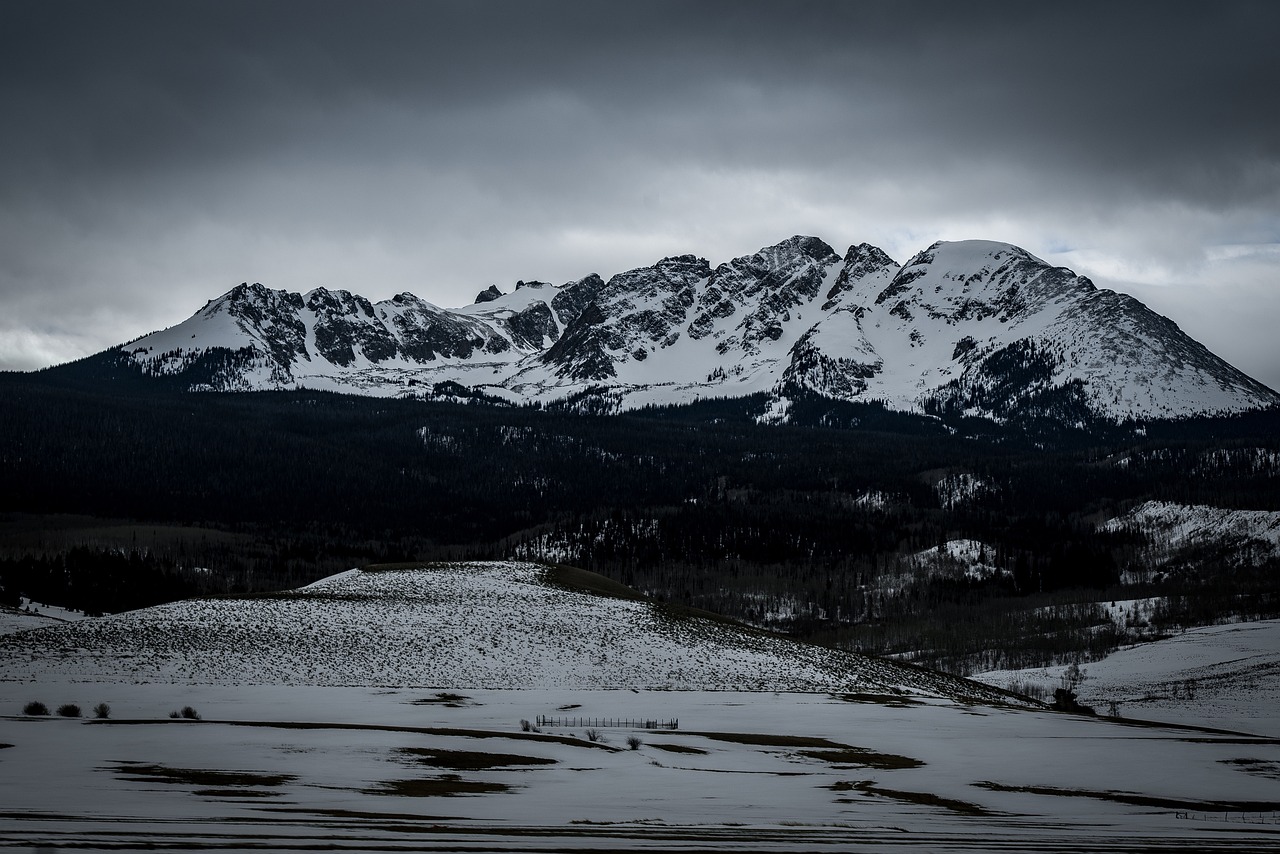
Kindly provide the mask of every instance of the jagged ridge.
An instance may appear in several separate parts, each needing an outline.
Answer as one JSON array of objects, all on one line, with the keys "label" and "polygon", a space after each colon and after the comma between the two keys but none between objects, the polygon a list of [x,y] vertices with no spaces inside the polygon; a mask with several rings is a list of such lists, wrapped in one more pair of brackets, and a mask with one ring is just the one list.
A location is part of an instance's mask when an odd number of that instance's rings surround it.
[{"label": "jagged ridge", "polygon": [[715,267],[693,254],[673,257],[605,279],[595,274],[563,285],[521,281],[510,294],[490,285],[470,307],[445,310],[406,292],[375,304],[349,291],[319,288],[303,295],[242,283],[178,326],[119,348],[142,373],[182,377],[196,364],[216,363],[219,369],[190,374],[189,388],[213,391],[304,387],[384,395],[418,394],[441,385],[516,402],[552,403],[606,388],[617,409],[765,393],[779,401],[774,412],[785,412],[787,398],[811,393],[846,401],[875,400],[904,411],[989,418],[1002,422],[1046,418],[1082,427],[1095,418],[1111,421],[1237,412],[1277,405],[1280,395],[1219,359],[1169,321],[1128,296],[1097,288],[1088,279],[1047,264],[1019,247],[987,241],[938,242],[900,266],[874,245],[853,245],[842,258],[818,238],[798,236]]}]

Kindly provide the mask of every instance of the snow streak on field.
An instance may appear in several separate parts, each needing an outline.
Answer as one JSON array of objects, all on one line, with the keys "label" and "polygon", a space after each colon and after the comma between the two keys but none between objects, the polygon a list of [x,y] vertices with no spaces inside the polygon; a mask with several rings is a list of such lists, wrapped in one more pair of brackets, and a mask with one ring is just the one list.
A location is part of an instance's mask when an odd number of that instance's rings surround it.
[{"label": "snow streak on field", "polygon": [[0,681],[61,677],[77,679],[230,684],[343,685],[410,685],[461,688],[549,687],[793,691],[896,691],[1000,701],[1008,700],[980,685],[843,652],[807,645],[733,624],[687,616],[654,603],[596,595],[556,584],[542,565],[510,562],[431,565],[409,569],[346,572],[297,591],[251,598],[192,600],[0,638]]}]

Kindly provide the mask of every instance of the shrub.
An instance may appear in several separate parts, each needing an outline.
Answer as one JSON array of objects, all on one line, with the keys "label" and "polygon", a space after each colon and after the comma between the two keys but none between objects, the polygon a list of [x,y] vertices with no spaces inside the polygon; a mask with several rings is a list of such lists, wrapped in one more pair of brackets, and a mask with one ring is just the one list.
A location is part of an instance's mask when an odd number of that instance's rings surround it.
[{"label": "shrub", "polygon": [[169,712],[169,719],[179,719],[181,716],[180,712],[176,710]]},{"label": "shrub", "polygon": [[183,707],[180,714],[183,719],[192,720],[200,720],[201,716],[193,707],[188,705]]},{"label": "shrub", "polygon": [[23,709],[23,714],[30,716],[46,716],[50,713],[48,707],[40,701],[33,701],[26,704]]},{"label": "shrub", "polygon": [[587,739],[592,742],[605,743],[607,742],[599,729],[587,729],[585,732]]},{"label": "shrub", "polygon": [[82,713],[80,707],[75,704],[65,704],[58,707],[57,712],[58,715],[64,717],[80,717]]},{"label": "shrub", "polygon": [[96,705],[93,710],[95,717],[99,719],[107,719],[110,714],[110,706],[104,702]]},{"label": "shrub", "polygon": [[638,750],[643,743],[639,737],[632,735],[627,738],[626,743],[631,750]]},{"label": "shrub", "polygon": [[538,727],[534,726],[530,721],[523,719],[520,722],[522,731],[525,732],[540,733],[541,731]]},{"label": "shrub", "polygon": [[1087,678],[1086,671],[1081,669],[1076,663],[1071,663],[1063,672],[1060,676],[1060,681],[1062,689],[1069,692],[1075,692],[1079,685]]},{"label": "shrub", "polygon": [[1038,701],[1045,701],[1048,695],[1047,690],[1043,684],[1029,679],[1025,681],[1015,679],[1011,679],[1007,684],[1007,689],[1011,692],[1025,696]]}]

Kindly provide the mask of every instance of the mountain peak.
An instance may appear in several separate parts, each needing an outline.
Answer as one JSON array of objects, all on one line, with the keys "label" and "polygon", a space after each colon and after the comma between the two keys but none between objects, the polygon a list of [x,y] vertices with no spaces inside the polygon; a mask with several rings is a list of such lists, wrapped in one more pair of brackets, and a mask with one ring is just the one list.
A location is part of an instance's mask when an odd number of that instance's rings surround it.
[{"label": "mountain peak", "polygon": [[1008,243],[985,240],[937,241],[901,266],[875,245],[855,243],[841,256],[817,236],[797,235],[714,266],[695,254],[673,255],[605,279],[595,274],[558,286],[523,280],[507,295],[491,284],[468,306],[447,311],[406,292],[376,304],[346,290],[318,287],[303,295],[242,283],[177,327],[139,339],[122,348],[142,372],[180,374],[212,351],[237,353],[233,367],[191,385],[200,388],[316,388],[372,394],[414,395],[443,383],[516,402],[552,402],[587,393],[607,395],[609,409],[687,402],[709,396],[816,394],[844,400],[877,400],[900,410],[993,418],[1054,417],[1073,423],[1244,411],[1280,403],[1280,396],[1221,361],[1164,317]]}]

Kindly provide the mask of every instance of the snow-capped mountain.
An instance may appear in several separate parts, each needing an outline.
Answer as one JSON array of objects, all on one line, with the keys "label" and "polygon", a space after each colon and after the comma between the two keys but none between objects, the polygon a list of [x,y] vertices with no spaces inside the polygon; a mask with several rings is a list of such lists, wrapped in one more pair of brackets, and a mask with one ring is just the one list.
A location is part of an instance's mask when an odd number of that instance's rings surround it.
[{"label": "snow-capped mountain", "polygon": [[850,247],[843,257],[818,238],[798,236],[715,267],[693,255],[677,256],[603,280],[598,274],[559,286],[521,281],[510,294],[490,285],[471,306],[445,310],[406,292],[376,303],[343,290],[317,289],[302,295],[242,283],[181,324],[122,346],[119,351],[143,373],[174,376],[201,391],[310,388],[384,395],[413,395],[444,383],[512,401],[555,401],[589,389],[607,389],[620,409],[764,392],[774,397],[773,413],[784,418],[788,400],[806,392],[847,401],[880,401],[904,411],[963,414],[996,419],[1043,416],[1066,420],[1178,417],[1249,410],[1280,404],[1280,395],[1214,356],[1175,325],[1130,297],[1095,287],[1088,279],[1047,264],[1016,246],[988,241],[939,242],[901,265],[867,243]]}]

